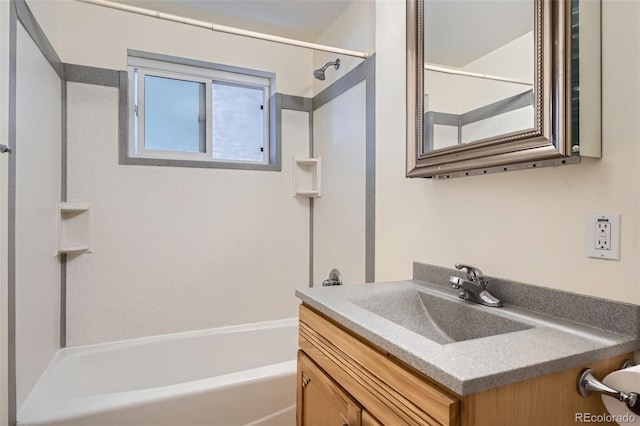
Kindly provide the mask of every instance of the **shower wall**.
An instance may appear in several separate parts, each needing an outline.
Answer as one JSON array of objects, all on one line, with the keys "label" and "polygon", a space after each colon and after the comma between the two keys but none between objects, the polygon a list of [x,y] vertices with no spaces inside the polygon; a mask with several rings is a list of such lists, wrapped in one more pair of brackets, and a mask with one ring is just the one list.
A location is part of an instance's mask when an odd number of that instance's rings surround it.
[{"label": "shower wall", "polygon": [[60,287],[61,281],[60,262],[56,252],[56,204],[61,198],[61,80],[22,25],[17,23],[16,61],[16,135],[14,156],[15,162],[15,313],[16,394],[17,408],[20,406],[59,347],[60,343]]},{"label": "shower wall", "polygon": [[344,284],[365,283],[365,259],[366,175],[366,81],[363,81],[314,111],[313,115],[314,131],[314,156],[322,156],[322,197],[314,200],[314,241],[313,284],[318,287],[334,267],[340,270]]},{"label": "shower wall", "polygon": [[[314,200],[313,225],[313,284],[318,287],[334,267],[340,269],[344,284],[364,283],[367,279],[367,243],[373,244],[373,228],[367,229],[367,219],[373,215],[374,181],[367,182],[367,169],[373,169],[373,163],[367,164],[367,145],[371,145],[369,155],[375,148],[375,134],[366,132],[374,120],[373,71],[368,75],[368,79],[353,85],[347,82],[351,79],[346,76],[362,63],[362,59],[341,56],[341,65],[338,70],[328,67],[325,81],[314,80],[315,94],[314,98],[313,131],[314,157],[322,156],[322,197]],[[375,2],[361,2],[355,1],[315,42],[371,53],[375,53]],[[318,68],[328,61],[334,61],[337,56],[323,52],[314,52],[314,68]],[[373,279],[373,269],[369,274],[369,279]],[[372,252],[373,246],[368,248],[370,257]],[[374,259],[369,259],[372,266]]]},{"label": "shower wall", "polygon": [[[308,157],[310,145],[308,112],[282,110],[282,172],[118,165],[118,89],[81,83],[68,83],[68,199],[73,202],[93,203],[93,252],[69,258],[67,268],[67,343],[72,346],[188,330],[296,316],[298,301],[294,295],[295,289],[309,285],[309,200],[294,198],[292,192],[292,157]],[[308,50],[232,36],[74,2],[61,2],[61,55],[64,62],[120,70],[126,69],[126,48],[269,71],[276,74],[277,93],[310,97],[312,53]]]},{"label": "shower wall", "polygon": [[[9,382],[8,374],[9,356],[8,341],[8,310],[9,306],[8,299],[8,211],[7,207],[1,207],[0,212],[0,312],[2,312],[0,323],[0,413],[5,413],[9,413]],[[4,144],[9,138],[9,72],[9,26],[10,11],[8,2],[0,2],[0,142]],[[9,171],[8,173],[9,161],[8,156],[0,156],[0,206],[9,206],[8,205]],[[8,414],[1,414],[0,419],[0,426],[8,426]]]},{"label": "shower wall", "polygon": [[[282,110],[282,172],[118,165],[118,89],[94,84],[67,82],[67,181],[68,201],[93,203],[92,252],[68,257],[66,268],[66,341],[69,346],[97,343],[149,335],[296,316],[298,301],[294,295],[295,289],[309,285],[311,263],[342,267],[347,283],[365,281],[366,157],[367,83],[347,88],[331,100],[315,106],[316,152],[326,158],[324,198],[315,200],[318,214],[314,221],[317,251],[311,260],[310,200],[292,197],[292,158],[311,155],[310,111]],[[233,36],[75,2],[55,2],[45,8],[54,28],[56,49],[65,63],[115,70],[127,70],[126,49],[138,50],[256,69],[276,73],[276,92],[306,98],[321,94],[325,86],[314,87],[312,72],[316,54],[309,50]],[[373,52],[373,5],[363,4],[350,7],[339,21],[344,27],[328,30],[323,39],[329,44]],[[348,233],[341,264],[334,264],[336,251],[330,244]],[[348,61],[333,77],[329,72],[327,84],[344,76],[357,62]],[[369,25],[364,37],[356,30],[365,22]]]},{"label": "shower wall", "polygon": [[118,104],[117,89],[77,83],[68,83],[68,110],[69,200],[94,203],[93,253],[80,255],[68,260],[67,311],[67,339],[70,346],[180,331],[296,316],[297,302],[293,291],[308,284],[309,217],[307,200],[293,199],[291,190],[291,158],[308,154],[308,113],[283,110],[283,172],[274,172],[119,165],[117,159]]}]

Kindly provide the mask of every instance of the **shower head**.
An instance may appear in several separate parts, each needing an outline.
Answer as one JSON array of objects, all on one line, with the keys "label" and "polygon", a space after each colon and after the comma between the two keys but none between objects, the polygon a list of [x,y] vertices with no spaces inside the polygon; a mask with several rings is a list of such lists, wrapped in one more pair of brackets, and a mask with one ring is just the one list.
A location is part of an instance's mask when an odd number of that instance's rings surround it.
[{"label": "shower head", "polygon": [[313,72],[314,77],[319,80],[325,80],[325,70],[330,66],[334,66],[336,70],[339,69],[340,63],[340,59],[336,59],[336,61],[334,62],[329,62],[325,64],[322,68],[315,70]]},{"label": "shower head", "polygon": [[314,77],[319,80],[325,80],[325,75],[324,70],[320,69],[316,69],[318,70],[314,70],[313,73]]}]

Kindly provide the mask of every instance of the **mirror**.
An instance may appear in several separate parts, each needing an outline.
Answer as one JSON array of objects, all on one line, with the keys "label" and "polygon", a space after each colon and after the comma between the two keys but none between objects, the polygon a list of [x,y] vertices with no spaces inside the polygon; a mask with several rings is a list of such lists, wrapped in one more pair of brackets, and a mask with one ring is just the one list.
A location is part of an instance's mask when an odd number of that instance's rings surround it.
[{"label": "mirror", "polygon": [[407,176],[444,178],[580,162],[580,156],[600,157],[600,2],[590,0],[516,0],[507,2],[498,0],[408,0],[407,5],[407,109],[408,115]]},{"label": "mirror", "polygon": [[[535,130],[535,114],[533,106],[534,57],[535,49],[533,33],[534,17],[534,0],[500,2],[488,0],[458,1],[435,0],[425,2],[424,61],[424,83],[425,87],[424,108],[425,119],[424,128],[423,151],[427,152],[489,138],[496,138],[509,133]],[[495,27],[497,31],[486,31]]]}]

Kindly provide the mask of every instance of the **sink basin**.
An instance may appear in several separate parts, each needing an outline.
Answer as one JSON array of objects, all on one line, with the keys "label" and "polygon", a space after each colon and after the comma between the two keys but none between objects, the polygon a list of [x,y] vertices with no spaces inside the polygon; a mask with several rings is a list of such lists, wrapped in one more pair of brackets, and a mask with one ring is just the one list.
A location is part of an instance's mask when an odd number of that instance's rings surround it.
[{"label": "sink basin", "polygon": [[394,289],[386,289],[382,291],[370,292],[349,298],[350,302],[360,307],[439,344],[446,344],[502,334],[530,329],[532,325],[508,318],[494,311],[501,308],[491,308],[463,301],[452,296],[418,290],[414,288],[401,287]]}]

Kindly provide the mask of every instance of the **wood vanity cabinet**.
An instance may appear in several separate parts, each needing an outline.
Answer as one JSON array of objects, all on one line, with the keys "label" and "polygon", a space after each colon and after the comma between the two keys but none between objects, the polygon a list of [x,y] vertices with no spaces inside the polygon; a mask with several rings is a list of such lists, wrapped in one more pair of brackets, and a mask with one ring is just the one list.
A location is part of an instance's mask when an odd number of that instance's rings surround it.
[{"label": "wood vanity cabinet", "polygon": [[299,423],[309,426],[344,425],[354,426],[359,425],[379,425],[375,419],[368,413],[347,393],[328,376],[300,350],[298,357],[298,380],[300,387],[298,394],[298,404],[300,416]]},{"label": "wood vanity cabinet", "polygon": [[[299,310],[299,343],[297,385],[297,426],[331,426],[430,425],[481,426],[550,426],[576,425],[576,413],[603,414],[607,412],[598,395],[582,398],[574,388],[580,367],[465,396],[458,395],[336,323],[304,303]],[[589,364],[599,378],[618,368],[621,360],[632,357],[627,354]]]}]

